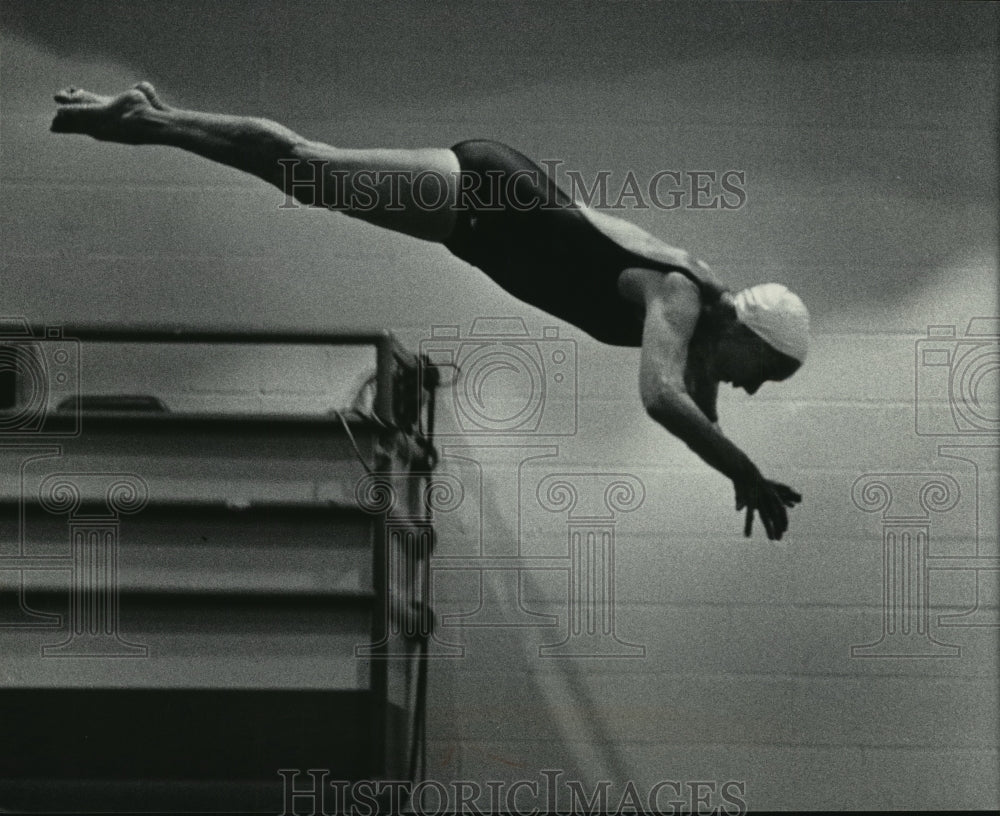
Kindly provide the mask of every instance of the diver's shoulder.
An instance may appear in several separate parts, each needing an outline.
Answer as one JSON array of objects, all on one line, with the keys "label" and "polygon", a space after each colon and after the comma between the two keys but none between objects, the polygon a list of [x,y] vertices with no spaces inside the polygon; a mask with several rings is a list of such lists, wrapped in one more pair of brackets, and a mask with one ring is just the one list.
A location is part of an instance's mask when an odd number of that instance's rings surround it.
[{"label": "diver's shoulder", "polygon": [[630,267],[622,272],[618,280],[618,288],[620,293],[626,300],[639,306],[646,311],[653,307],[659,313],[694,319],[701,313],[704,304],[702,291],[696,284],[680,272],[668,272],[640,267]]},{"label": "diver's shoulder", "polygon": [[577,206],[583,217],[605,237],[633,256],[635,267],[642,267],[645,260],[647,268],[662,272],[676,271],[707,292],[715,295],[726,290],[725,286],[708,265],[696,258],[688,251],[671,245],[652,235],[642,228],[621,218],[582,206]]},{"label": "diver's shoulder", "polygon": [[699,311],[703,304],[703,293],[697,283],[681,272],[677,271],[660,272],[658,279],[652,286],[650,294],[664,299],[680,308],[688,308],[692,311]]}]

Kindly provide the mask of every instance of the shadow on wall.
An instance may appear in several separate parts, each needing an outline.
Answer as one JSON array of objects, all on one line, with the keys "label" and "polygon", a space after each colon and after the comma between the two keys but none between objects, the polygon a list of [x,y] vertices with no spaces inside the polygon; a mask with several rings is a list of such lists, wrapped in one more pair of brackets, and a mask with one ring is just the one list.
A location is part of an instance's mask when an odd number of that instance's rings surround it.
[{"label": "shadow on wall", "polygon": [[[541,474],[560,470],[558,448],[532,445],[479,446],[474,438],[454,438],[454,442],[470,443],[445,446],[441,475],[463,485],[449,513],[438,514],[439,550],[432,562],[435,607],[440,623],[436,648],[455,653],[461,643],[462,657],[436,663],[438,695],[432,692],[428,736],[432,745],[446,746],[446,757],[458,746],[464,779],[538,779],[543,769],[554,769],[592,785],[601,779],[627,780],[634,760],[604,721],[592,716],[598,703],[586,677],[596,669],[614,669],[605,658],[545,654],[545,649],[568,638],[572,608],[569,593],[567,530],[554,521],[555,536],[546,537],[538,527],[526,536],[523,516]],[[453,767],[432,759],[430,773],[442,776]],[[519,565],[498,568],[498,558]],[[530,460],[537,460],[538,468],[524,467]],[[492,566],[478,567],[482,557]],[[541,568],[524,565],[545,563]]]},{"label": "shadow on wall", "polygon": [[984,28],[981,14],[956,14],[939,4],[883,4],[861,8],[824,4],[796,8],[793,16],[780,4],[717,4],[708,11],[702,3],[637,3],[609,5],[603,2],[541,5],[523,0],[478,7],[473,17],[459,0],[434,4],[255,0],[232,4],[205,4],[196,0],[137,4],[122,0],[92,0],[84,4],[69,0],[9,0],[4,4],[3,27],[64,56],[99,56],[132,65],[176,88],[191,88],[201,104],[232,102],[235,93],[253,92],[255,81],[272,66],[294,66],[297,76],[309,78],[308,86],[336,89],[338,105],[378,106],[467,97],[549,82],[603,80],[661,69],[681,60],[723,54],[729,59],[772,52],[790,61],[851,55],[952,56],[991,48],[988,26]]}]

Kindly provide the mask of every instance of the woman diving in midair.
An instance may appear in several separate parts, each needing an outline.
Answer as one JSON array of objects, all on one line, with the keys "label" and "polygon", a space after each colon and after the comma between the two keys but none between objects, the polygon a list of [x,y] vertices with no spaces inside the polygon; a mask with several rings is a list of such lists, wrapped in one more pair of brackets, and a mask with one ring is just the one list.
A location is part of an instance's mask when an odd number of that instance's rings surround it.
[{"label": "woman diving in midair", "polygon": [[808,349],[808,312],[798,297],[779,284],[764,284],[734,293],[724,287],[701,262],[621,219],[577,205],[538,166],[513,149],[495,141],[466,141],[447,149],[344,149],[312,141],[266,119],[189,111],[166,106],[147,82],[116,96],[104,97],[72,87],[54,96],[59,106],[51,128],[53,132],[86,134],[100,140],[129,144],[174,146],[252,174],[277,187],[304,204],[332,209],[385,228],[444,245],[456,256],[477,267],[512,295],[568,322],[603,343],[641,348],[639,372],[640,394],[646,413],[734,484],[737,510],[746,510],[744,533],[749,536],[757,512],[770,539],[780,539],[788,527],[787,509],[801,501],[801,495],[786,485],[765,479],[754,463],[719,429],[716,405],[719,382],[727,382],[752,394],[765,382],[785,380],[801,366]]}]

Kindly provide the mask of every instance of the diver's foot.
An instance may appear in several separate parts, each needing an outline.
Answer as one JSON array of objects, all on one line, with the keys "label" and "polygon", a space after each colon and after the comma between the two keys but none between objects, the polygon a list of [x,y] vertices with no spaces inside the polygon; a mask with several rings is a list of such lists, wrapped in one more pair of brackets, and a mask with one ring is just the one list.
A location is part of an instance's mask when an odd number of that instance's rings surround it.
[{"label": "diver's foot", "polygon": [[72,86],[57,93],[54,98],[60,106],[51,124],[51,131],[58,133],[78,133],[88,135],[100,140],[136,144],[141,142],[141,131],[144,115],[152,110],[168,111],[149,82],[142,82],[116,97],[102,96]]}]

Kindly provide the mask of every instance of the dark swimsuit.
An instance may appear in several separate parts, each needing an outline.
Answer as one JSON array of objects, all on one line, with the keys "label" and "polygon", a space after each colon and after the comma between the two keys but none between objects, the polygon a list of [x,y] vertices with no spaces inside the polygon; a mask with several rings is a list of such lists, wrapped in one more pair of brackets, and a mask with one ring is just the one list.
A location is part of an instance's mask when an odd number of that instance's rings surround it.
[{"label": "dark swimsuit", "polygon": [[444,245],[456,256],[482,270],[508,293],[576,326],[598,340],[611,345],[640,347],[643,329],[634,307],[619,294],[618,279],[624,269],[635,267],[682,273],[699,286],[704,304],[719,295],[688,270],[657,261],[624,248],[593,225],[547,173],[524,155],[501,143],[485,140],[464,141],[451,148],[458,157],[461,169],[457,224]]}]

